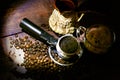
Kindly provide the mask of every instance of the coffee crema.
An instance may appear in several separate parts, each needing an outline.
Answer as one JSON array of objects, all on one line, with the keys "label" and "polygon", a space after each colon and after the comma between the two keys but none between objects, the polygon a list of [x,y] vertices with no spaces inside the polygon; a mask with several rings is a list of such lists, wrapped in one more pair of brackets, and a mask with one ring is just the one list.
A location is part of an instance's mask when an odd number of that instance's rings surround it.
[{"label": "coffee crema", "polygon": [[77,51],[78,47],[78,43],[74,38],[70,36],[67,36],[61,39],[59,45],[60,43],[60,48],[65,52],[71,54]]}]

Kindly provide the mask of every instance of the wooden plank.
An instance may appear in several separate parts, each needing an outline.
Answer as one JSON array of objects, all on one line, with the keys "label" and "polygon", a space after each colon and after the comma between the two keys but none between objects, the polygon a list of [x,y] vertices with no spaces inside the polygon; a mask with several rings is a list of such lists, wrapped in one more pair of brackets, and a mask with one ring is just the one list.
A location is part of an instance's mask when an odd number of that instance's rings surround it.
[{"label": "wooden plank", "polygon": [[[3,21],[4,20],[2,24],[2,31],[1,36],[0,34],[1,40],[0,45],[2,45],[2,48],[6,56],[11,58],[13,62],[12,64],[16,63],[15,64],[15,65],[12,65],[12,67],[16,65],[17,64],[17,65],[21,65],[24,61],[24,54],[23,49],[17,49],[12,45],[11,44],[11,39],[15,39],[17,34],[18,36],[19,34],[19,39],[20,37],[23,38],[25,36],[29,36],[29,35],[21,31],[21,29],[19,25],[21,20],[24,18],[27,18],[37,25],[41,27],[49,33],[56,37],[58,37],[50,31],[48,31],[47,27],[48,29],[48,19],[50,15],[51,14],[53,9],[52,5],[53,1],[51,0],[52,1],[46,0],[28,0],[25,2],[18,5],[20,6],[13,6],[9,8],[4,16],[4,17]],[[25,71],[23,66],[21,71],[18,66],[16,66],[20,72],[24,73]],[[32,40],[33,42],[37,41],[32,38],[29,39]],[[9,64],[9,61],[8,62]]]},{"label": "wooden plank", "polygon": [[19,4],[19,6],[14,6],[8,9],[5,15],[4,16],[4,23],[2,25],[3,28],[1,29],[3,30],[1,36],[4,36],[12,34],[19,32],[21,32],[21,28],[19,26],[21,20],[26,17],[27,18],[29,19],[39,26],[42,24],[48,24],[48,19],[53,9],[51,2],[52,1],[46,0],[33,0],[35,1],[31,0],[27,0],[26,2]]}]

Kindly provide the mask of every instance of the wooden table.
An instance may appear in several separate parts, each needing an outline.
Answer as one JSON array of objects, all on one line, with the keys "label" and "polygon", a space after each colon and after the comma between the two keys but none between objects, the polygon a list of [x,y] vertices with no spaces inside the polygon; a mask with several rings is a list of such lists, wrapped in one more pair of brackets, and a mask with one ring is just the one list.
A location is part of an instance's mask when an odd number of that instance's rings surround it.
[{"label": "wooden table", "polygon": [[[24,52],[21,50],[9,47],[11,46],[10,42],[12,37],[13,39],[16,37],[16,33],[19,37],[23,38],[25,36],[29,36],[29,35],[21,31],[21,29],[19,25],[21,20],[24,18],[28,18],[29,19],[34,23],[39,26],[46,31],[52,35],[56,37],[57,36],[55,33],[48,30],[48,26],[45,25],[49,25],[48,23],[48,19],[52,12],[54,8],[52,4],[54,4],[54,0],[24,0],[20,1],[20,0],[19,1],[14,3],[12,6],[8,6],[1,9],[2,13],[3,12],[0,17],[2,18],[0,26],[1,27],[1,31],[0,36],[1,40],[0,45],[1,45],[0,58],[2,63],[4,63],[2,66],[4,67],[0,74],[2,75],[2,78],[6,80],[6,78],[8,78],[11,76],[15,76],[9,72],[11,72],[11,66],[12,68],[14,67],[13,64],[15,64],[10,61],[7,60],[11,60],[19,65],[23,63],[24,59],[23,60]],[[119,47],[117,46],[116,46],[118,42],[116,42],[114,46],[115,47],[111,49],[110,52],[104,55],[98,55],[86,52],[80,60],[80,63],[77,63],[71,70],[66,72],[66,76],[62,73],[61,72],[59,76],[57,73],[57,78],[62,79],[98,79],[99,76],[100,78],[99,74],[102,74],[102,79],[107,73],[108,75],[106,76],[112,75],[111,71],[108,70],[112,70],[109,68],[117,68],[112,71],[113,72],[114,72],[118,75],[114,75],[112,76],[115,77],[117,76],[119,79],[119,74],[114,71],[118,71],[116,70],[119,68],[115,66],[117,66],[117,62],[119,62],[118,56],[120,55],[117,53]],[[85,15],[81,21],[80,24],[84,26],[88,27],[92,24],[99,23],[106,23],[106,19],[100,16],[104,16],[96,12],[87,11],[83,11],[83,13],[85,13]],[[119,36],[119,30],[116,28],[114,28],[112,27],[116,34],[118,34],[117,37]],[[45,78],[45,74],[43,78],[43,79],[47,79],[50,78],[51,80],[50,76],[47,78]],[[34,42],[36,41],[32,38],[29,39]],[[67,75],[68,73],[72,73],[68,76]],[[51,79],[56,79],[56,77],[52,76],[53,77],[55,77]],[[12,3],[12,1],[8,0],[9,1],[8,2]],[[7,57],[6,56],[6,55],[10,57],[10,59]],[[14,54],[10,54],[11,51]],[[6,77],[3,77],[5,74],[6,74]],[[7,1],[4,1],[4,3],[7,2]],[[16,73],[20,75],[22,74]],[[119,37],[118,40],[116,41],[119,41]],[[81,14],[82,12],[82,11],[80,12]],[[104,72],[105,69],[105,74]],[[37,79],[36,76],[35,78]],[[40,78],[39,76],[38,79]],[[105,77],[108,78],[110,77]],[[15,73],[14,71],[13,73]],[[38,75],[37,73],[36,75]],[[5,54],[2,54],[3,53]],[[6,69],[6,72],[5,71]],[[18,71],[19,73],[19,70]],[[24,71],[23,72],[24,74]]]}]

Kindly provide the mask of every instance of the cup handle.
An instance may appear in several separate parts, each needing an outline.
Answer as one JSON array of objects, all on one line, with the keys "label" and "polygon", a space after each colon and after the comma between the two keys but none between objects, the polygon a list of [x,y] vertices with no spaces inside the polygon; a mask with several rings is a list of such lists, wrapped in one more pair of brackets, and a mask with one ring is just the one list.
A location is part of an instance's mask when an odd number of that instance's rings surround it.
[{"label": "cup handle", "polygon": [[79,42],[84,42],[85,38],[85,36],[86,28],[83,26],[78,26],[80,27],[76,29],[76,36]]}]

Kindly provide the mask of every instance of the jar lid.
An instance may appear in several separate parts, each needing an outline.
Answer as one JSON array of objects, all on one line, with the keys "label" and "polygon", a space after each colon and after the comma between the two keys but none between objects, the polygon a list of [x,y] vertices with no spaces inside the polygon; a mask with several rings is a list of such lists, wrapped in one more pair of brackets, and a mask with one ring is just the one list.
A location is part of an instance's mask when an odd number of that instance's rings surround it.
[{"label": "jar lid", "polygon": [[108,26],[101,24],[94,24],[96,25],[91,25],[88,29],[87,27],[86,36],[85,34],[86,39],[92,46],[100,48],[106,48],[110,47],[114,40],[115,35],[114,34],[110,29],[109,27],[108,29]]}]

